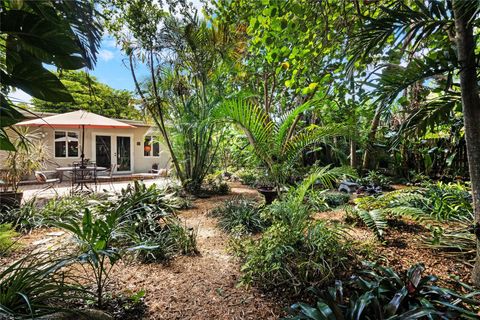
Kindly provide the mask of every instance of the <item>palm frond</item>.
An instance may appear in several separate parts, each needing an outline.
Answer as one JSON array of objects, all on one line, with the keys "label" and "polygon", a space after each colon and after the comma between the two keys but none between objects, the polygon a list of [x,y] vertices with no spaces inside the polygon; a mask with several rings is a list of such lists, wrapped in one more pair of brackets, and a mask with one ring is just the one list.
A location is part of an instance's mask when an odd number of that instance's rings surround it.
[{"label": "palm frond", "polygon": [[271,154],[272,143],[271,142],[274,135],[274,124],[262,108],[244,99],[233,99],[226,101],[214,110],[213,109],[212,116],[216,119],[225,119],[239,125],[244,131],[258,156],[268,163],[270,160],[269,154]]},{"label": "palm frond", "polygon": [[303,181],[297,188],[297,200],[301,202],[305,197],[307,193],[309,188],[313,185],[317,183],[321,184],[324,188],[333,188],[334,182],[340,178],[345,176],[348,177],[355,177],[356,173],[354,169],[350,167],[337,167],[331,168],[329,164],[327,166],[314,169]]},{"label": "palm frond", "polygon": [[353,62],[359,59],[362,59],[378,53],[382,53],[384,47],[387,42],[392,41],[395,46],[410,46],[417,49],[421,42],[426,41],[434,34],[440,30],[453,27],[453,22],[451,16],[445,6],[445,2],[435,1],[429,1],[427,6],[420,1],[414,1],[412,5],[407,5],[403,2],[394,2],[391,7],[382,6],[376,18],[364,16],[365,24],[361,32],[355,37],[354,42],[353,57],[349,63],[349,68],[353,67]]},{"label": "palm frond", "polygon": [[278,134],[276,139],[279,149],[286,145],[287,139],[288,139],[288,135],[291,130],[296,118],[309,109],[319,101],[312,99],[290,111],[281,116],[282,121],[278,129]]},{"label": "palm frond", "polygon": [[290,164],[294,162],[301,154],[302,151],[313,144],[323,142],[327,138],[342,136],[349,136],[352,131],[350,130],[348,126],[340,124],[335,124],[337,125],[332,125],[320,127],[316,127],[311,130],[304,130],[294,136],[290,140],[286,142],[283,159]]}]

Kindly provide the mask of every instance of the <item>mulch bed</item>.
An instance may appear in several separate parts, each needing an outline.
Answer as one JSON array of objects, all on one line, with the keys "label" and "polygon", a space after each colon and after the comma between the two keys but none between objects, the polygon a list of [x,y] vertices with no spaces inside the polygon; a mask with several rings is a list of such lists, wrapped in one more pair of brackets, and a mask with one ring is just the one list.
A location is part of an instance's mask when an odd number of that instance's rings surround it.
[{"label": "mulch bed", "polygon": [[[200,254],[196,256],[178,256],[167,265],[155,264],[146,264],[125,260],[116,265],[111,275],[111,288],[115,295],[126,297],[144,289],[146,309],[144,319],[277,319],[285,314],[285,309],[290,302],[252,288],[239,287],[238,283],[241,276],[239,261],[227,252],[229,236],[217,227],[216,219],[208,216],[208,211],[221,204],[225,200],[236,196],[259,197],[257,191],[233,182],[231,195],[194,200],[194,208],[180,212],[179,216],[187,225],[198,229],[197,243]],[[387,229],[385,236],[386,244],[382,245],[374,241],[371,233],[365,228],[354,226],[349,232],[358,242],[367,241],[374,247],[373,253],[375,258],[398,270],[404,270],[416,263],[425,263],[427,273],[434,273],[446,282],[453,274],[466,283],[469,279],[470,268],[452,259],[443,257],[429,249],[420,247],[419,237],[430,232],[414,222],[407,221],[401,223],[396,221],[393,226]],[[7,258],[0,258],[0,264],[10,262],[31,251],[33,242],[43,238],[55,229],[41,229],[21,238],[22,248]],[[339,210],[316,214],[315,218],[340,221],[344,221],[344,212]]]}]

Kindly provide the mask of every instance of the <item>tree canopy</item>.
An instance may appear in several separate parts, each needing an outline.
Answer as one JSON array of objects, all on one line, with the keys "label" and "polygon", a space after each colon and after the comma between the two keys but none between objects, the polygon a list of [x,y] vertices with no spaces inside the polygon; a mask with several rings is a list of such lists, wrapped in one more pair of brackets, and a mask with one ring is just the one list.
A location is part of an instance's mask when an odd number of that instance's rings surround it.
[{"label": "tree canopy", "polygon": [[131,93],[126,90],[116,90],[100,82],[94,77],[83,71],[74,71],[62,70],[55,73],[73,97],[74,102],[59,102],[55,103],[42,100],[36,98],[32,99],[33,106],[34,110],[39,111],[62,113],[73,111],[81,109],[109,117],[123,119],[142,119],[142,114],[140,110],[135,107],[136,101]]}]

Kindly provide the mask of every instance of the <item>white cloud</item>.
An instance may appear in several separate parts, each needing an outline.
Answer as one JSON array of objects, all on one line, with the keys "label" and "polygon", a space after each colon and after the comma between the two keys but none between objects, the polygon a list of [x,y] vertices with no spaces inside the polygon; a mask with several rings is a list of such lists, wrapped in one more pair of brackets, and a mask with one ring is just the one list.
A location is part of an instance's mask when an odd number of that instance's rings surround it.
[{"label": "white cloud", "polygon": [[117,44],[115,39],[110,39],[106,38],[108,39],[104,40],[103,41],[106,47],[113,48],[117,48]]},{"label": "white cloud", "polygon": [[98,55],[102,60],[107,62],[108,61],[114,58],[114,53],[112,51],[104,49],[101,49],[98,54]]}]

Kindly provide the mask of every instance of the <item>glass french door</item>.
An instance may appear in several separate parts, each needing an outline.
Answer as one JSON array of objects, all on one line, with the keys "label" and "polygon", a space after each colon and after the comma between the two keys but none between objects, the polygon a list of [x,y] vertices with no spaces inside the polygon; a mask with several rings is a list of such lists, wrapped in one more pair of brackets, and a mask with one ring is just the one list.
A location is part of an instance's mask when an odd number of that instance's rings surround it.
[{"label": "glass french door", "polygon": [[116,170],[119,172],[131,171],[131,138],[124,136],[116,136],[116,156],[117,166]]},{"label": "glass french door", "polygon": [[111,136],[97,135],[95,138],[95,148],[96,162],[97,166],[102,167],[110,168],[112,163],[112,157],[111,159],[112,150],[111,146],[112,142],[111,140]]}]

